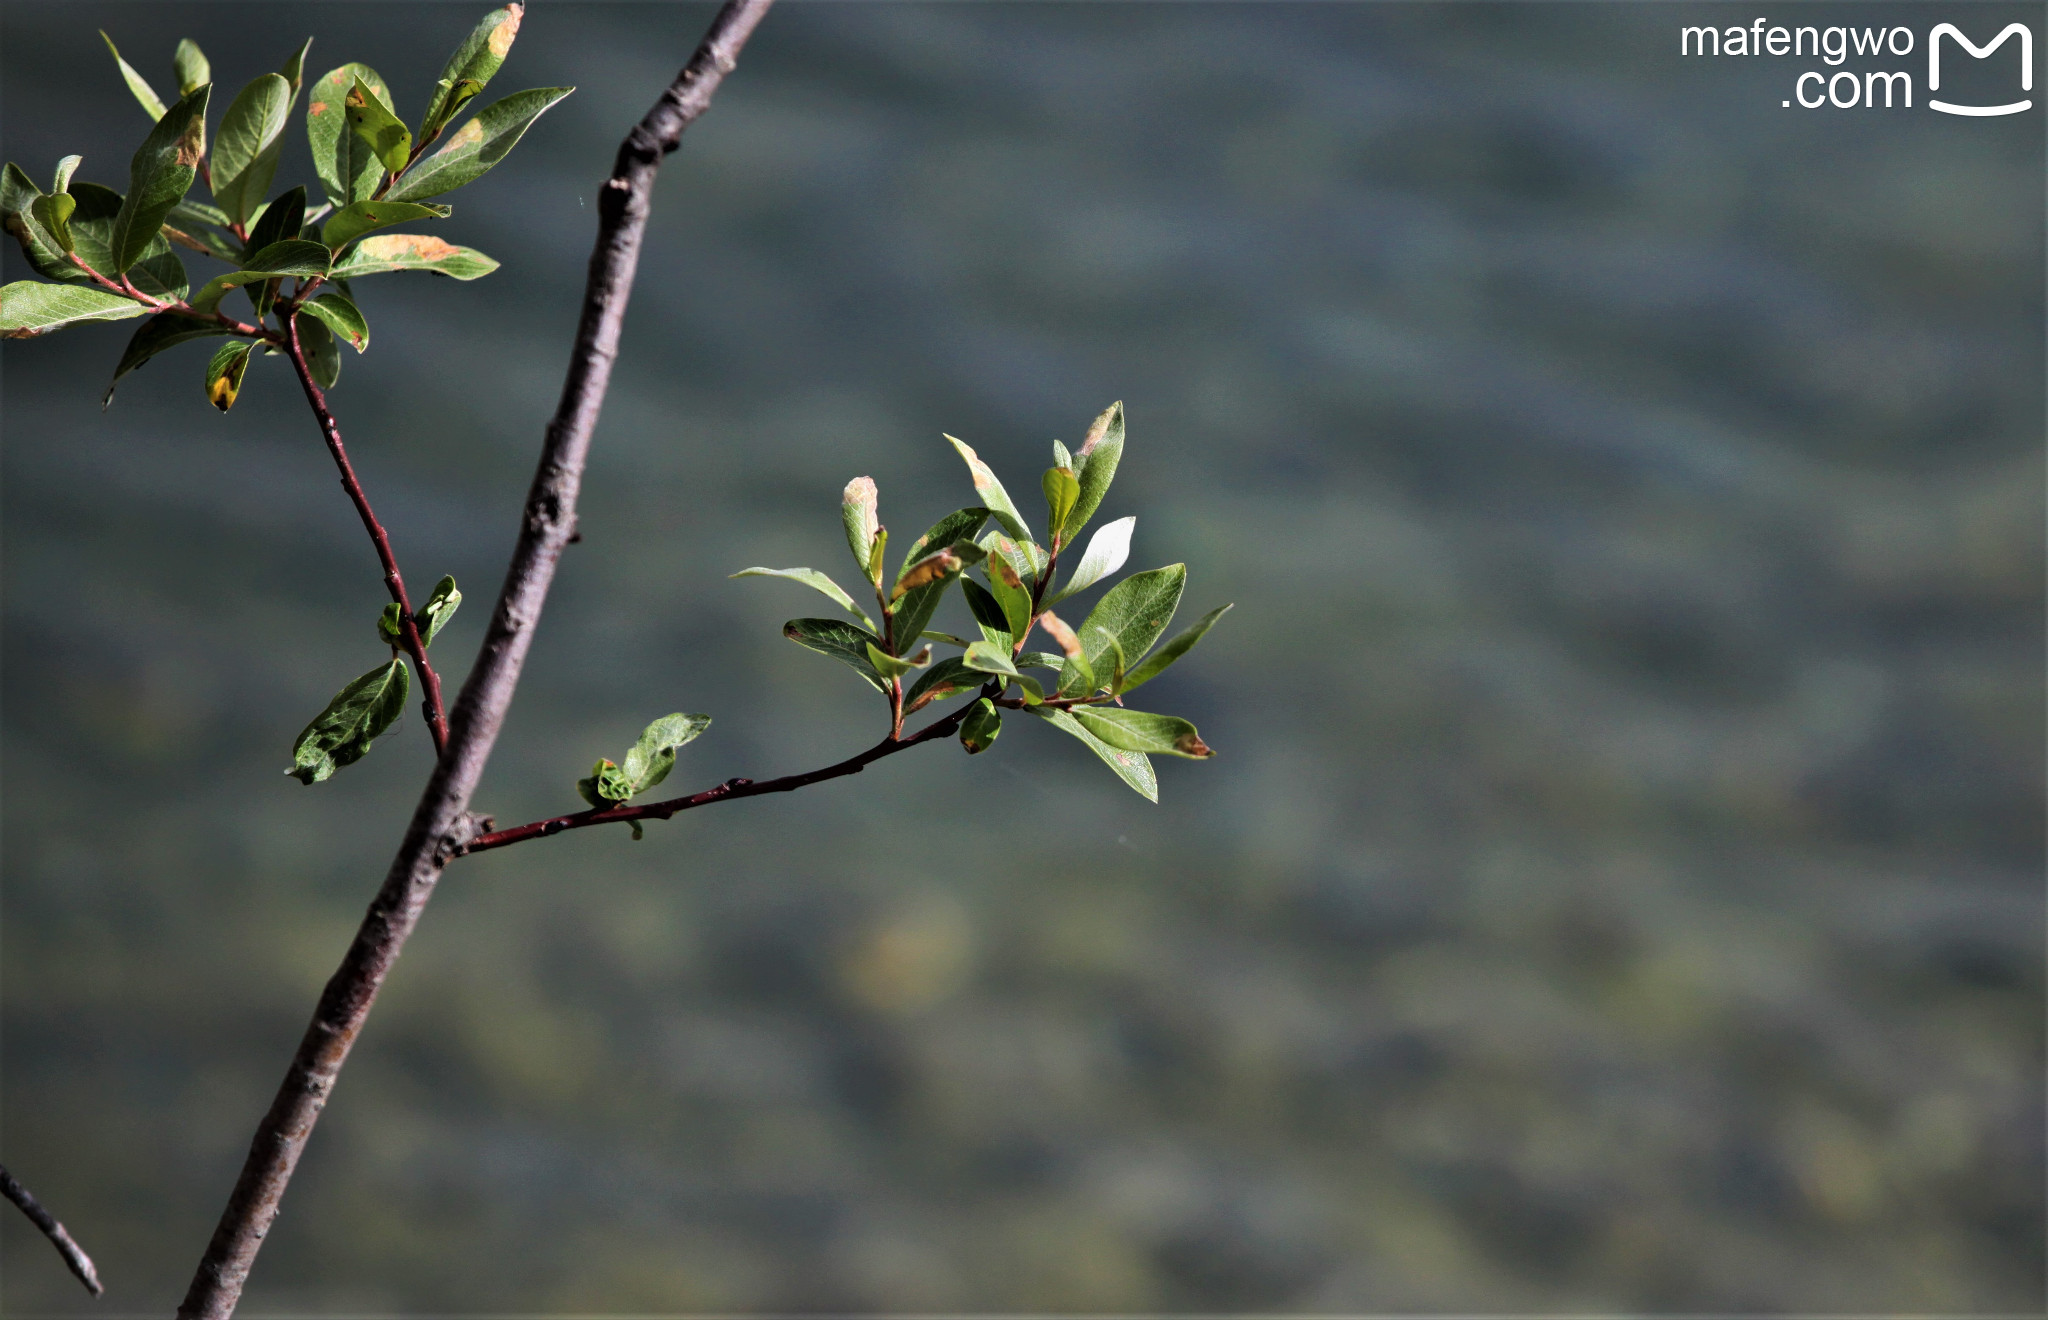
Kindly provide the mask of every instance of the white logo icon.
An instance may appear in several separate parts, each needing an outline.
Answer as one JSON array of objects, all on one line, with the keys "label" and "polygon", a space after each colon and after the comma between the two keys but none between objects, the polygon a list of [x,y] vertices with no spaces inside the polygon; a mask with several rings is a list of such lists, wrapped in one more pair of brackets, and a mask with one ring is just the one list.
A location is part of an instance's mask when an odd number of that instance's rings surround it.
[{"label": "white logo icon", "polygon": [[[1941,73],[1941,38],[1946,34],[1976,59],[1986,59],[2016,33],[2019,38],[2020,56],[2020,86],[2023,91],[2031,91],[2033,82],[2033,56],[2031,32],[2025,25],[2016,21],[2003,29],[1994,40],[1980,48],[1952,24],[1944,22],[1935,27],[1929,37],[1929,65],[1928,88],[1931,92],[1939,89]],[[2025,111],[2033,107],[2030,99],[1994,106],[1971,106],[1954,104],[1929,98],[1928,108],[1951,114],[1976,117],[2001,116]]]}]

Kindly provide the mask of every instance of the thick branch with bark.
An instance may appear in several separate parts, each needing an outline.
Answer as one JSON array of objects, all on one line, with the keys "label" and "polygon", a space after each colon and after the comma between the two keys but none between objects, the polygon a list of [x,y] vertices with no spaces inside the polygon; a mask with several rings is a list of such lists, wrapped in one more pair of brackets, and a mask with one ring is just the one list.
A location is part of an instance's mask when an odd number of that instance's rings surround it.
[{"label": "thick branch with bark", "polygon": [[0,1166],[0,1193],[19,1208],[53,1245],[75,1277],[96,1297],[104,1291],[91,1259],[78,1245],[65,1228],[34,1196],[13,1177],[4,1166]]},{"label": "thick branch with bark", "polygon": [[257,1129],[247,1161],[178,1313],[182,1320],[223,1320],[232,1314],[298,1160],[389,970],[426,906],[445,864],[477,832],[468,807],[509,706],[561,553],[574,531],[576,502],[587,452],[609,383],[660,163],[704,110],[773,0],[727,0],[688,65],[621,145],[613,174],[598,191],[599,230],[564,390],[546,435],[513,557],[480,653],[448,719],[448,739],[387,875],[338,971],[329,981],[274,1102]]}]

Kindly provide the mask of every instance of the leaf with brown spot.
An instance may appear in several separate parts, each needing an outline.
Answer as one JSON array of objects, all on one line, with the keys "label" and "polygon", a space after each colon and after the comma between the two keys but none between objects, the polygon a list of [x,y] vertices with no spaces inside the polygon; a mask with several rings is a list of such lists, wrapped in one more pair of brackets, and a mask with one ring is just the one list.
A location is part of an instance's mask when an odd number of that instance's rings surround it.
[{"label": "leaf with brown spot", "polygon": [[113,222],[109,242],[111,268],[100,273],[117,278],[142,259],[153,243],[161,243],[160,228],[170,211],[183,199],[195,179],[210,86],[202,86],[167,110],[131,160],[130,187]]},{"label": "leaf with brown spot", "polygon": [[1079,488],[1078,498],[1064,529],[1068,539],[1075,537],[1096,513],[1115,475],[1125,444],[1125,422],[1123,404],[1119,401],[1103,411],[1092,424],[1080,452],[1075,455]]},{"label": "leaf with brown spot", "polygon": [[387,109],[395,105],[384,82],[373,68],[353,62],[334,68],[316,80],[308,94],[309,101],[306,128],[308,145],[318,176],[331,202],[338,208],[369,198],[385,172],[384,163],[373,153],[369,144],[354,133],[349,125],[345,107],[348,95],[359,81],[372,90]]},{"label": "leaf with brown spot", "polygon": [[1190,759],[1210,759],[1215,754],[1201,739],[1193,724],[1180,718],[1106,705],[1072,707],[1072,713],[1083,726],[1109,746],[1128,751],[1179,756]]},{"label": "leaf with brown spot", "polygon": [[950,548],[938,551],[907,567],[896,585],[891,598],[892,602],[899,600],[908,592],[959,572],[963,564],[961,556]]},{"label": "leaf with brown spot", "polygon": [[520,29],[524,7],[516,3],[491,11],[470,31],[445,63],[421,124],[421,138],[430,139],[453,118],[468,99],[482,89],[499,70]]},{"label": "leaf with brown spot", "polygon": [[533,122],[575,89],[567,87],[532,89],[516,93],[486,107],[439,149],[416,162],[387,193],[387,201],[419,201],[457,189],[488,172],[513,149]]},{"label": "leaf with brown spot", "polygon": [[333,268],[332,274],[335,279],[351,279],[365,275],[395,271],[419,270],[448,276],[460,280],[476,279],[498,269],[497,261],[473,249],[450,244],[436,237],[413,234],[374,234],[359,241],[351,252]]},{"label": "leaf with brown spot", "polygon": [[851,480],[842,491],[842,521],[850,552],[859,571],[873,584],[879,584],[880,574],[876,566],[875,543],[882,530],[878,515],[878,488],[870,476],[860,476]]},{"label": "leaf with brown spot", "polygon": [[1065,656],[1071,658],[1083,655],[1081,642],[1069,625],[1048,609],[1040,613],[1038,620],[1040,624],[1060,647]]},{"label": "leaf with brown spot", "polygon": [[1011,535],[1021,540],[1031,540],[1031,534],[1000,481],[984,461],[979,458],[974,449],[955,437],[946,434],[945,439],[953,446],[967,464],[974,487],[982,502]]},{"label": "leaf with brown spot", "polygon": [[215,352],[207,367],[205,385],[208,402],[224,414],[233,406],[242,384],[253,345],[247,341],[236,340],[223,345]]}]

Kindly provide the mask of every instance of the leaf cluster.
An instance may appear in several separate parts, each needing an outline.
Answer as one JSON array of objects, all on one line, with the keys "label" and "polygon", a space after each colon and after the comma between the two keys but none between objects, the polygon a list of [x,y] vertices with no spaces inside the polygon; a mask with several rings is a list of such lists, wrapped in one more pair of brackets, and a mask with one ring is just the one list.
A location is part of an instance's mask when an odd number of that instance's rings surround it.
[{"label": "leaf cluster", "polygon": [[[318,386],[330,389],[339,377],[342,344],[362,353],[370,331],[351,284],[358,277],[413,269],[469,281],[498,268],[495,259],[426,233],[394,232],[392,227],[450,216],[450,206],[430,201],[479,178],[506,156],[536,119],[574,89],[545,88],[516,92],[470,113],[470,104],[498,72],[519,30],[524,7],[513,2],[486,15],[448,58],[418,121],[407,124],[382,78],[365,64],[345,63],[303,86],[310,38],[277,68],[246,83],[211,125],[212,69],[201,49],[188,38],[171,58],[179,93],[167,102],[102,32],[121,78],[154,125],[131,159],[127,192],[76,178],[80,155],[59,161],[47,193],[16,163],[0,171],[0,219],[40,278],[0,286],[0,337],[32,337],[80,322],[145,318],[117,362],[105,401],[122,378],[172,346],[200,338],[229,337],[208,363],[204,381],[207,401],[225,412],[239,395],[250,355],[287,353],[295,342]],[[271,194],[293,108],[306,90],[306,139],[323,198],[315,201],[302,185]],[[177,248],[227,266],[196,289]],[[229,310],[225,300],[238,290],[249,311]],[[210,201],[190,195],[202,183]]]},{"label": "leaf cluster", "polygon": [[[979,503],[948,514],[910,545],[892,579],[886,573],[887,530],[880,521],[877,485],[865,475],[850,482],[842,495],[842,520],[855,570],[876,608],[872,615],[829,575],[812,568],[747,568],[732,576],[784,578],[821,592],[854,619],[798,618],[783,625],[787,638],[847,666],[891,703],[893,734],[900,736],[903,717],[937,700],[975,694],[959,725],[961,742],[971,754],[986,750],[1000,733],[1002,710],[1021,710],[1082,741],[1132,788],[1156,802],[1152,754],[1206,759],[1214,754],[1185,719],[1128,709],[1122,697],[1161,674],[1199,641],[1230,606],[1219,607],[1162,645],[1158,644],[1178,608],[1185,585],[1185,565],[1175,564],[1134,574],[1108,587],[1076,629],[1051,608],[1114,577],[1129,558],[1135,517],[1122,517],[1097,528],[1062,579],[1059,568],[1099,509],[1122,460],[1126,440],[1123,407],[1118,402],[1094,419],[1078,452],[1054,441],[1052,465],[1040,476],[1046,531],[1041,542],[993,469],[965,442],[945,436],[966,464]],[[973,627],[968,636],[931,629],[935,611],[957,581]],[[1025,650],[1039,628],[1060,648],[1055,652]],[[960,654],[933,659],[933,646],[957,647]]]}]

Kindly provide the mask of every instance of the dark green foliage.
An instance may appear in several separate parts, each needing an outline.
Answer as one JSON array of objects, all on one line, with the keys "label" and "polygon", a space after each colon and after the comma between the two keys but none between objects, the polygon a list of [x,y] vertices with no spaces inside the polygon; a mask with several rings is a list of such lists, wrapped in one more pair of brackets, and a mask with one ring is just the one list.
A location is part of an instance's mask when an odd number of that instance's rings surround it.
[{"label": "dark green foliage", "polygon": [[[228,104],[209,142],[207,119],[214,71],[196,42],[181,40],[172,56],[180,96],[168,105],[102,33],[119,75],[154,123],[132,160],[127,193],[71,179],[80,157],[64,157],[46,194],[14,163],[0,173],[0,219],[42,281],[20,281],[0,291],[0,337],[30,337],[77,322],[151,316],[115,366],[115,382],[165,349],[188,340],[225,334],[283,349],[285,320],[307,310],[298,328],[317,381],[331,386],[339,375],[336,336],[361,353],[368,347],[367,324],[346,281],[385,272],[417,269],[468,281],[489,273],[499,264],[484,254],[423,234],[378,234],[393,224],[447,218],[450,207],[419,202],[469,183],[501,161],[538,117],[574,89],[546,88],[516,93],[481,110],[429,155],[422,154],[499,70],[519,28],[520,7],[508,5],[487,15],[449,58],[417,132],[407,127],[382,79],[364,63],[346,62],[315,81],[307,99],[306,140],[329,203],[309,218],[302,186],[266,201],[304,74],[309,38],[274,72],[255,76]],[[223,369],[207,376],[209,401],[230,404],[251,354],[219,356]],[[231,266],[206,280],[196,296],[172,242]],[[226,293],[245,287],[255,321],[246,324],[221,309]],[[188,196],[198,178],[207,177],[211,202]]]}]

